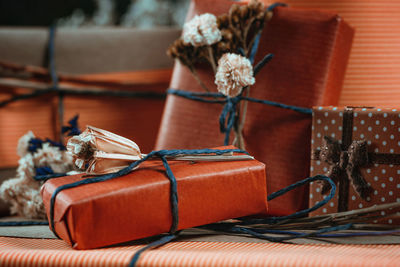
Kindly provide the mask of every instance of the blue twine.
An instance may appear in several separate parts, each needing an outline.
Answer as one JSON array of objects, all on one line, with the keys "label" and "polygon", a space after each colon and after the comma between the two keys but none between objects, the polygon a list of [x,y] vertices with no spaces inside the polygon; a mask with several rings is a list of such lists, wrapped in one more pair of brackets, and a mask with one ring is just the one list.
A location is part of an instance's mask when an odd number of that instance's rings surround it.
[{"label": "blue twine", "polygon": [[153,249],[163,245],[169,242],[178,237],[178,234],[169,234],[156,241],[155,241],[144,247],[138,250],[133,256],[129,264],[129,267],[133,267],[136,266],[137,263],[141,254],[145,251],[149,249]]},{"label": "blue twine", "polygon": [[272,217],[267,218],[251,219],[246,219],[242,220],[241,225],[260,224],[275,224],[285,220],[301,217],[306,215],[313,211],[314,211],[325,205],[327,203],[335,196],[336,190],[336,184],[328,177],[324,175],[315,175],[317,176],[310,177],[299,181],[273,193],[267,196],[267,200],[270,201],[282,195],[299,187],[318,180],[323,180],[328,182],[331,186],[331,190],[329,194],[325,196],[323,200],[317,203],[312,207],[296,212],[286,216]]},{"label": "blue twine", "polygon": [[79,135],[81,132],[78,126],[79,113],[73,117],[73,118],[68,121],[69,126],[62,126],[61,134],[66,134],[67,132],[67,136],[70,136]]},{"label": "blue twine", "polygon": [[267,11],[272,11],[277,7],[282,6],[280,7],[285,7],[289,6],[285,3],[278,2],[271,4],[267,9]]},{"label": "blue twine", "polygon": [[0,224],[0,226],[6,227],[7,226],[27,226],[44,225],[48,225],[48,222],[46,221],[1,221]]},{"label": "blue twine", "polygon": [[172,89],[171,88],[167,90],[167,93],[193,100],[208,103],[216,103],[225,104],[219,118],[220,130],[223,134],[225,132],[224,145],[228,145],[229,141],[230,133],[235,124],[237,117],[236,108],[238,103],[242,100],[263,104],[267,105],[291,110],[304,114],[311,115],[313,110],[310,108],[301,107],[290,105],[288,105],[273,101],[256,99],[257,98],[246,97],[239,95],[235,97],[228,97],[220,93],[206,93],[190,92],[182,90]]},{"label": "blue twine", "polygon": [[53,89],[56,90],[58,89],[58,76],[56,71],[55,58],[55,41],[56,27],[55,25],[51,25],[49,29],[48,49],[48,54],[49,62],[48,62],[50,74],[53,85]]},{"label": "blue twine", "polygon": [[45,167],[37,167],[35,168],[36,174],[37,175],[47,175],[51,174],[50,175],[54,174],[54,172],[51,167],[47,166],[43,166]]},{"label": "blue twine", "polygon": [[38,149],[42,148],[44,143],[48,143],[52,146],[57,147],[61,150],[66,150],[66,147],[62,144],[54,141],[48,138],[47,138],[44,140],[43,140],[39,138],[31,138],[28,143],[28,151],[32,153],[35,153],[37,150]]}]

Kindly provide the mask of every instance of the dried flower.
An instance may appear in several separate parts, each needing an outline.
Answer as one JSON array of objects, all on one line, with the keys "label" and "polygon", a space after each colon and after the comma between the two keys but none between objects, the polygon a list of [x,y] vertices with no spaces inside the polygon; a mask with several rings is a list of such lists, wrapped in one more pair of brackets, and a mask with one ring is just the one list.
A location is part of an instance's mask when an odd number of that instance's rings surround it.
[{"label": "dried flower", "polygon": [[243,87],[255,84],[255,79],[253,75],[253,69],[249,60],[246,58],[237,54],[227,53],[222,56],[218,62],[218,69],[215,78],[215,82],[217,86],[218,91],[225,95],[230,97],[234,97],[240,94],[243,88]]},{"label": "dried flower", "polygon": [[35,138],[34,133],[33,135],[32,131],[30,131],[24,135],[19,139],[17,147],[17,153],[20,157],[24,157],[25,155],[29,153],[29,152],[28,148],[30,144],[29,143],[32,138]]},{"label": "dried flower", "polygon": [[72,155],[76,166],[81,169],[85,169],[88,174],[102,174],[117,171],[127,166],[133,159],[138,160],[142,158],[139,148],[136,143],[128,139],[104,130],[89,126],[84,132],[78,136],[74,136],[68,140],[67,147],[68,152]]},{"label": "dried flower", "polygon": [[[35,138],[34,134],[30,131],[19,139],[17,150],[19,156],[21,156],[17,170],[16,177],[6,180],[0,187],[0,197],[9,204],[11,213],[27,218],[40,219],[45,219],[46,215],[43,203],[40,194],[40,188],[43,183],[33,179],[37,172],[37,168],[44,167],[50,167],[54,172],[65,173],[73,169],[72,157],[62,150],[57,146],[53,146],[50,142],[45,142]],[[35,147],[35,153],[30,148],[33,139],[40,142],[40,146]]]},{"label": "dried flower", "polygon": [[222,36],[217,24],[217,19],[214,15],[207,13],[198,16],[196,15],[193,19],[185,23],[183,29],[182,38],[185,44],[189,44],[189,43],[195,46],[211,45],[221,40]]}]

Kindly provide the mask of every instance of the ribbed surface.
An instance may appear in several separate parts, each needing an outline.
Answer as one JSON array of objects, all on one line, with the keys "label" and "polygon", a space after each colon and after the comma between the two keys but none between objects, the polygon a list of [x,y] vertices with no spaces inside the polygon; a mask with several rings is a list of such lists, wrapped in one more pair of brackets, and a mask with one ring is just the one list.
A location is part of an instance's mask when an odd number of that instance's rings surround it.
[{"label": "ribbed surface", "polygon": [[[241,243],[197,242],[177,242],[168,244],[158,249],[145,252],[139,261],[137,266],[275,266],[295,266],[299,267],[306,266],[322,266],[326,267],[333,266],[397,266],[400,259],[400,245],[301,245],[279,244]],[[66,243],[60,240],[23,239],[0,237],[0,266],[112,266],[126,266],[134,253],[142,246],[125,246],[101,249],[81,251],[71,249]]]},{"label": "ribbed surface", "polygon": [[294,7],[329,10],[337,13],[345,19],[351,26],[355,28],[355,35],[352,50],[340,100],[339,105],[355,105],[389,107],[400,106],[400,2],[395,0],[381,0],[377,1],[365,0],[284,0],[285,2]]},{"label": "ribbed surface", "polygon": [[[259,99],[264,99],[302,107],[311,107],[317,105],[337,105],[352,38],[352,31],[345,22],[334,13],[292,8],[277,7],[263,32],[255,62],[259,61],[265,54],[271,53],[275,55],[273,60],[264,67],[256,77],[256,84],[251,88],[250,96]],[[250,102],[243,131],[246,150],[258,160],[265,163],[267,167],[267,187],[270,193],[276,191],[308,176],[309,172],[309,157],[311,134],[311,117],[306,115],[283,109]],[[203,103],[168,95],[155,149],[215,147],[222,144],[224,136],[219,132],[218,118],[222,109],[221,105]],[[270,214],[279,215],[289,214],[308,206],[308,190],[300,189],[270,203]],[[200,92],[204,91],[197,83],[188,70],[180,64],[175,64],[170,88]],[[219,14],[227,11],[233,2],[219,0],[217,5],[213,5],[214,1],[193,1],[188,18],[194,15],[209,12]],[[215,89],[214,78],[207,66],[198,66],[197,71],[202,79],[214,93]]]}]

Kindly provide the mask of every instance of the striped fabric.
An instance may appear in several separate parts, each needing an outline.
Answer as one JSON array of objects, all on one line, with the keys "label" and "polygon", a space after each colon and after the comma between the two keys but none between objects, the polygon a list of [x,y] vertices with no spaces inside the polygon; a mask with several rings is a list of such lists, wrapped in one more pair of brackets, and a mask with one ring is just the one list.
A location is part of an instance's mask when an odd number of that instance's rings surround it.
[{"label": "striped fabric", "polygon": [[[374,106],[387,107],[400,106],[400,1],[396,0],[281,0],[293,7],[317,9],[323,9],[337,13],[347,21],[351,26],[355,28],[355,35],[351,54],[345,78],[343,90],[339,103],[341,106],[348,105]],[[265,2],[271,3],[276,1],[269,0]]]},{"label": "striped fabric", "polygon": [[[207,242],[177,242],[167,244],[161,248],[145,252],[138,262],[138,266],[275,266],[288,266],[305,267],[322,266],[326,267],[333,266],[378,266],[382,267],[399,266],[400,258],[400,245],[299,245],[271,243],[241,243]],[[43,239],[31,239],[0,237],[0,266],[126,266],[134,252],[142,246],[125,246],[82,251],[71,249],[63,240]]]}]

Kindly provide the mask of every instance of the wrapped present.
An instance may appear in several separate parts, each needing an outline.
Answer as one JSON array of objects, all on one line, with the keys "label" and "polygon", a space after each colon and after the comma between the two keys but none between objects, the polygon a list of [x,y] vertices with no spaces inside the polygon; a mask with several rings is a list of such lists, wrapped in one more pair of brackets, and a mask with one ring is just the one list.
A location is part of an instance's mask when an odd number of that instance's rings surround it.
[{"label": "wrapped present", "polygon": [[[172,62],[165,54],[165,49],[178,36],[180,31],[176,29],[137,30],[133,29],[58,29],[55,38],[55,57],[56,69],[59,74],[59,86],[81,90],[87,87],[96,89],[131,92],[150,92],[159,97],[142,97],[90,96],[65,94],[63,100],[65,122],[60,122],[57,113],[59,99],[56,94],[47,94],[42,96],[13,103],[0,108],[0,124],[7,127],[7,131],[0,131],[0,160],[0,168],[17,166],[16,148],[18,139],[30,129],[40,136],[58,140],[60,126],[66,124],[68,119],[78,114],[80,115],[80,125],[93,124],[104,127],[140,142],[145,150],[153,150],[164,104],[163,95],[170,81]],[[45,69],[31,66],[43,66],[46,61],[46,48],[48,37],[48,29],[0,28],[0,39],[1,63],[14,63],[16,71],[12,72],[0,65],[0,72],[30,78],[22,81],[28,85],[49,84],[49,75]],[[13,96],[32,92],[32,90],[23,89],[21,84],[12,83],[10,79],[1,78],[0,102]],[[29,46],[25,45],[29,39]]]},{"label": "wrapped present", "polygon": [[[62,191],[56,196],[54,204],[54,230],[63,239],[78,249],[87,249],[105,246],[164,233],[169,231],[173,222],[170,199],[171,185],[166,176],[163,164],[160,160],[142,162],[139,168],[124,176],[102,182],[83,185]],[[254,214],[265,214],[267,210],[265,168],[264,164],[255,160],[211,162],[182,162],[170,160],[169,164],[177,182],[177,193],[179,222],[176,229],[183,229],[228,219]],[[82,175],[77,175],[48,180],[43,186],[41,192],[48,216],[51,221],[50,200],[53,193],[61,186],[82,180]]]},{"label": "wrapped present", "polygon": [[285,0],[284,2],[294,7],[304,8],[323,9],[335,12],[344,17],[356,30],[351,53],[346,73],[341,96],[339,100],[339,106],[353,105],[360,106],[366,105],[369,106],[389,107],[397,106],[400,100],[400,78],[400,46],[398,46],[398,37],[400,34],[400,22],[398,15],[400,11],[400,7],[396,1],[386,1],[382,2],[377,6],[375,2],[352,0],[339,1],[323,0],[318,1],[310,0]]},{"label": "wrapped present", "polygon": [[[338,183],[338,194],[323,208],[311,213],[315,215],[331,213],[368,207],[377,204],[400,202],[400,182],[399,178],[400,168],[400,144],[397,137],[400,130],[400,113],[397,109],[362,107],[319,107],[314,109],[312,139],[312,147],[313,159],[311,163],[311,175],[320,174],[326,174]],[[325,184],[313,183],[310,187],[310,206],[323,199],[323,195],[328,188]],[[393,223],[396,221],[388,218],[385,223]]]},{"label": "wrapped present", "polygon": [[[337,104],[351,46],[353,31],[345,21],[334,13],[285,7],[275,7],[271,21],[266,24],[261,37],[258,51],[255,59],[256,63],[268,53],[274,53],[274,59],[264,67],[256,77],[256,81],[250,90],[250,96],[258,99],[276,101],[284,104],[311,108],[317,104]],[[268,166],[269,173],[268,188],[272,192],[289,185],[309,175],[309,141],[311,130],[311,116],[276,107],[253,103],[249,103],[243,131],[246,150]],[[220,145],[224,142],[224,135],[219,132],[219,117],[222,109],[222,105],[202,103],[173,95],[168,95],[155,149],[210,147]],[[300,189],[287,195],[279,202],[270,202],[270,214],[281,215],[288,214],[308,206],[308,190]],[[188,69],[180,63],[176,62],[170,87],[193,92],[204,92],[204,90],[195,80]],[[228,1],[209,2],[211,1],[193,1],[189,11],[188,20],[197,14],[208,12],[217,15],[227,12],[232,2]],[[209,88],[215,88],[213,71],[200,65],[196,68],[198,75]]]}]

